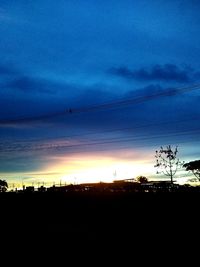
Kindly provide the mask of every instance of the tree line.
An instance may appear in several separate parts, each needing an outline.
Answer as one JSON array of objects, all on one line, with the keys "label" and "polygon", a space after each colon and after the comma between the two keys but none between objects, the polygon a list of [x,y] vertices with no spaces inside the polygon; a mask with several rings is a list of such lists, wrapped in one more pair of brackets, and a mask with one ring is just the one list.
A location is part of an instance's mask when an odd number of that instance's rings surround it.
[{"label": "tree line", "polygon": [[[200,160],[191,161],[187,163],[183,162],[181,162],[179,158],[177,156],[178,152],[178,148],[173,149],[169,144],[166,148],[160,147],[160,149],[155,151],[156,152],[155,156],[156,160],[156,165],[153,166],[157,168],[157,174],[162,174],[166,176],[170,177],[171,182],[173,185],[173,179],[178,169],[183,167],[188,171],[192,172],[196,178],[200,181]],[[8,187],[8,184],[6,180],[0,180],[0,192],[6,192]],[[148,180],[145,176],[139,176],[135,179],[140,183],[144,183],[148,182]]]}]

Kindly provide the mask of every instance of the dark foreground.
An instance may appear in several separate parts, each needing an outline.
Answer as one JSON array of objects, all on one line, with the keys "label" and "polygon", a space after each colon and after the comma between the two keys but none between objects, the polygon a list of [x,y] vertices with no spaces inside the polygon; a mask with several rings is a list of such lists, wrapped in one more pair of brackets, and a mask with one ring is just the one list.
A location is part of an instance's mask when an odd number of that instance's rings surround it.
[{"label": "dark foreground", "polygon": [[156,250],[164,250],[168,253],[174,253],[178,247],[183,249],[187,249],[191,248],[190,238],[197,237],[200,223],[199,215],[200,207],[200,193],[76,193],[49,193],[10,193],[0,194],[1,216],[1,243],[6,244],[8,241],[9,251],[13,248],[17,248],[18,244],[22,244],[20,248],[21,253],[27,248],[32,253],[41,253],[44,247],[52,251],[57,250],[74,251],[75,253],[84,250],[90,253],[93,249],[100,252],[103,248],[112,249],[131,249],[133,251],[137,249],[148,251],[149,249]]}]

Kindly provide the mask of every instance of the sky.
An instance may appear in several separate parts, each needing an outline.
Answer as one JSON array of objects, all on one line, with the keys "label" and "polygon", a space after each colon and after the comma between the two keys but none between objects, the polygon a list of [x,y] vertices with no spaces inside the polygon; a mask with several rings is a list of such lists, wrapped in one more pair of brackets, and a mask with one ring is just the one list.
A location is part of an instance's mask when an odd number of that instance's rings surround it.
[{"label": "sky", "polygon": [[[72,183],[110,181],[117,179],[133,178],[139,175],[144,175],[151,179],[158,179],[163,177],[156,174],[155,163],[155,150],[167,145],[178,146],[180,160],[189,161],[199,159],[200,129],[199,119],[200,81],[200,31],[199,0],[157,0],[153,1],[113,0],[67,0],[54,1],[50,0],[1,0],[0,5],[0,158],[0,177],[15,185],[25,183]],[[189,176],[183,170],[176,177]]]}]

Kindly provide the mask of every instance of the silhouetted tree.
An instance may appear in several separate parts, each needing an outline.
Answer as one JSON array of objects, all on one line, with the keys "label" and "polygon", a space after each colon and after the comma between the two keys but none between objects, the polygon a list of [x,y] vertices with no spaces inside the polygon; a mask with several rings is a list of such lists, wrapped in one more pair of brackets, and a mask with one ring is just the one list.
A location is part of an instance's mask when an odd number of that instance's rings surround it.
[{"label": "silhouetted tree", "polygon": [[147,183],[148,181],[148,179],[144,176],[139,176],[136,178],[137,182],[142,183]]},{"label": "silhouetted tree", "polygon": [[199,181],[200,181],[200,160],[194,160],[196,161],[192,161],[188,163],[186,163],[182,166],[185,167],[187,171],[192,171],[192,172]]},{"label": "silhouetted tree", "polygon": [[161,149],[158,151],[156,151],[156,156],[155,154],[156,160],[156,164],[157,165],[153,166],[157,168],[157,173],[162,173],[166,176],[170,177],[171,181],[172,184],[173,182],[173,178],[177,171],[178,167],[182,166],[183,165],[177,157],[177,156],[178,151],[177,146],[173,151],[170,145],[165,147],[167,148],[165,150],[161,145]]},{"label": "silhouetted tree", "polygon": [[5,192],[7,190],[8,186],[7,182],[4,180],[0,180],[0,192]]}]

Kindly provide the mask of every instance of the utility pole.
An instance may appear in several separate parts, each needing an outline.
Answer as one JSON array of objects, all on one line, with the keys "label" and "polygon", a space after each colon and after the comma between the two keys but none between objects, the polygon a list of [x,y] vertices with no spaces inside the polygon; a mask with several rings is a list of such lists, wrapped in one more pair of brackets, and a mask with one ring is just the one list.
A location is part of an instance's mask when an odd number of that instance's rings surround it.
[{"label": "utility pole", "polygon": [[116,169],[113,173],[113,177],[115,181],[116,180],[117,174]]},{"label": "utility pole", "polygon": [[23,182],[24,178],[22,178],[22,190],[25,190],[24,180]]}]

